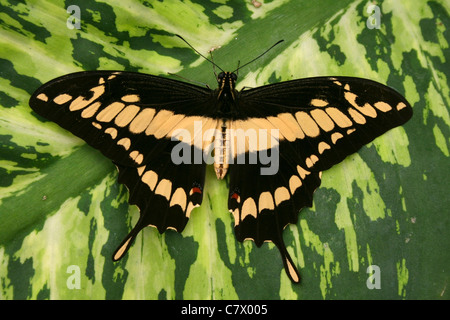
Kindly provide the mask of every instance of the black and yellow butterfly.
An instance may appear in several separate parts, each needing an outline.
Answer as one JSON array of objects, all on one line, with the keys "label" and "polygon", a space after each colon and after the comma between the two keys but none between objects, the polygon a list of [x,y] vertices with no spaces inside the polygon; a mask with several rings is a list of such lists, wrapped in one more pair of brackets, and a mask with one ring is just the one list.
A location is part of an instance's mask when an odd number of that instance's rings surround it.
[{"label": "black and yellow butterfly", "polygon": [[412,108],[403,96],[387,86],[370,80],[351,77],[317,77],[288,81],[240,91],[235,91],[236,73],[223,71],[217,76],[218,86],[216,90],[158,76],[122,71],[89,71],[69,74],[46,83],[33,94],[29,103],[34,111],[58,124],[84,140],[112,160],[119,170],[119,182],[125,184],[129,190],[129,203],[138,205],[140,212],[140,219],[112,256],[114,260],[120,259],[130,247],[137,234],[146,226],[156,227],[161,233],[168,229],[183,231],[193,209],[201,204],[207,162],[214,163],[216,174],[220,180],[229,174],[229,194],[228,207],[234,218],[236,239],[240,241],[251,239],[260,247],[264,241],[272,241],[279,249],[287,275],[293,282],[300,282],[299,273],[283,242],[282,231],[290,223],[296,223],[299,211],[306,206],[312,207],[313,192],[321,183],[321,172],[329,168],[388,130],[405,123],[412,115]]}]

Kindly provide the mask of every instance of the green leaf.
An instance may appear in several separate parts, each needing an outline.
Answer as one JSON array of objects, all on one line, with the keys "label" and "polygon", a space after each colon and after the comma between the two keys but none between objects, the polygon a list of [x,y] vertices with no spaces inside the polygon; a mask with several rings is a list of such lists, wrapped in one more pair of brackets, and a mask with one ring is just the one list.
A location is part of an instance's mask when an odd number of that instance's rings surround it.
[{"label": "green leaf", "polygon": [[[258,8],[249,1],[69,1],[30,1],[0,0],[0,299],[360,299],[449,299],[450,229],[448,188],[449,170],[450,117],[449,113],[450,1],[378,1],[379,14],[365,1],[300,0],[262,1]],[[207,169],[206,196],[201,207],[193,211],[189,222],[182,234],[169,231],[161,235],[153,228],[144,229],[123,261],[114,264],[110,256],[139,216],[136,206],[129,206],[127,189],[118,183],[114,166],[98,152],[65,130],[33,113],[28,105],[29,96],[42,84],[60,75],[81,70],[115,69],[169,76],[168,72],[215,87],[213,67],[173,35],[180,34],[204,55],[214,47],[214,61],[225,70],[232,70],[255,57],[280,39],[286,40],[258,60],[239,71],[239,87],[253,87],[273,82],[311,76],[342,75],[369,78],[386,84],[403,93],[414,107],[414,116],[408,123],[387,133],[323,174],[322,185],[315,193],[314,207],[302,210],[298,224],[285,228],[284,239],[301,272],[302,284],[292,284],[285,274],[278,251],[271,243],[257,249],[253,242],[237,243],[233,233],[233,219],[227,208],[227,183],[216,179],[211,167]],[[73,11],[66,11],[71,4],[80,7],[80,30],[67,27],[76,22]]]}]

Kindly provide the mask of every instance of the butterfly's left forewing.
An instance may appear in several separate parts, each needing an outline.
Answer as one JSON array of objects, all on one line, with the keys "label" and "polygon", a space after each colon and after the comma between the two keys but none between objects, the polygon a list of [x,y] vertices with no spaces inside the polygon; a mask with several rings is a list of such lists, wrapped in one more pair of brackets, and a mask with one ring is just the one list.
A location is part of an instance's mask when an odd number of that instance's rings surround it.
[{"label": "butterfly's left forewing", "polygon": [[[247,118],[230,123],[230,127],[238,126],[237,121],[248,130],[277,130],[278,143],[273,144],[272,152],[278,155],[278,169],[264,174],[260,169],[270,166],[261,162],[239,164],[237,157],[242,156],[249,159],[253,152],[259,160],[265,153],[265,146],[256,145],[252,147],[242,148],[244,154],[234,153],[233,163],[229,167],[230,179],[229,209],[234,217],[237,240],[253,239],[259,247],[264,241],[273,241],[280,250],[287,273],[293,281],[299,282],[299,275],[288,254],[282,239],[282,232],[287,224],[296,222],[299,211],[306,206],[312,206],[313,191],[320,185],[321,172],[340,162],[347,156],[357,151],[364,145],[390,129],[403,124],[412,116],[412,108],[403,97],[391,88],[370,80],[346,77],[323,77],[302,79],[279,83],[242,91],[238,97],[238,107]],[[275,162],[277,157],[270,157]]]}]

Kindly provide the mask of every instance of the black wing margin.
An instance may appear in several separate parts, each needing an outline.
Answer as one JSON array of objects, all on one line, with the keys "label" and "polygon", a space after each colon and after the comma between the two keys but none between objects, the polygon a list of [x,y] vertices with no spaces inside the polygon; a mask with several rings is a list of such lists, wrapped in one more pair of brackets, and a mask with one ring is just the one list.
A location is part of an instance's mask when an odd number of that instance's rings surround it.
[{"label": "black wing margin", "polygon": [[[265,241],[272,241],[280,250],[287,275],[293,282],[299,282],[300,276],[283,242],[282,231],[290,223],[296,223],[299,211],[305,206],[312,207],[313,192],[320,184],[321,172],[340,162],[347,156],[357,151],[363,146],[390,129],[402,125],[412,117],[412,108],[405,98],[394,90],[371,80],[347,77],[321,77],[288,81],[242,91],[238,97],[239,108],[245,116],[246,128],[256,127],[278,128],[279,132],[279,143],[271,152],[279,152],[279,168],[275,175],[262,175],[260,170],[266,166],[260,164],[236,164],[236,157],[229,169],[230,179],[229,210],[234,215],[236,236],[239,241],[251,239],[259,246]],[[246,160],[250,154],[249,150],[245,154]]]}]

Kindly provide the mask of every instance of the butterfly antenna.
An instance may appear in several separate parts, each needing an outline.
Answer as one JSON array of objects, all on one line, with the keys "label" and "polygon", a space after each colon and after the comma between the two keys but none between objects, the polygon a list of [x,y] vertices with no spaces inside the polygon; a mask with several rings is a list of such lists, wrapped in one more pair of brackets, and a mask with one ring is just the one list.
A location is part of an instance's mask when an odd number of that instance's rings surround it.
[{"label": "butterfly antenna", "polygon": [[182,40],[192,49],[199,55],[204,58],[204,59],[208,61],[214,66],[221,70],[223,72],[225,71],[221,68],[215,63],[214,62],[203,55],[198,51],[189,43],[182,37],[180,35],[176,34],[174,35],[178,37]]},{"label": "butterfly antenna", "polygon": [[[218,79],[217,72],[216,74],[215,64],[213,64],[213,71],[216,78],[217,79]],[[212,51],[210,51],[211,61],[213,61],[213,56]]]},{"label": "butterfly antenna", "polygon": [[277,45],[284,41],[285,40],[280,40],[277,42],[268,49],[258,56],[250,61],[241,66],[237,66],[239,67],[232,73],[238,72],[239,69],[244,67],[253,62],[261,57]]}]

